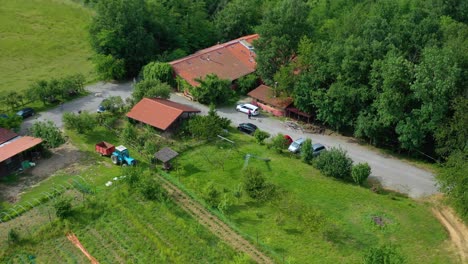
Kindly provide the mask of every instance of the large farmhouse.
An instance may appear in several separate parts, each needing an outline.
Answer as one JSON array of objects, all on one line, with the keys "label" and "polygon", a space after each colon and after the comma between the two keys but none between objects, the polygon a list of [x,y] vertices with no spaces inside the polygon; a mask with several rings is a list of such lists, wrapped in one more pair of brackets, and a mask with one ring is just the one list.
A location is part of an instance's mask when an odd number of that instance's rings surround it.
[{"label": "large farmhouse", "polygon": [[[170,62],[176,76],[183,80],[191,86],[198,86],[199,84],[196,79],[202,79],[209,74],[216,74],[219,78],[234,81],[241,77],[254,72],[256,67],[255,54],[252,42],[259,37],[258,34],[255,34],[246,36],[224,43],[213,46],[199,51],[186,57]],[[183,89],[178,81],[179,90]]]}]

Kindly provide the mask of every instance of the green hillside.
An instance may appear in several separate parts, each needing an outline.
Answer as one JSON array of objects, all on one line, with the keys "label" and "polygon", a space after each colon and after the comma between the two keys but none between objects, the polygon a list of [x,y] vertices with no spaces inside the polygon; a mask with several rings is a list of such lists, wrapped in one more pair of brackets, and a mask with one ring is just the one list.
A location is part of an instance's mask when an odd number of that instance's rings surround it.
[{"label": "green hillside", "polygon": [[91,19],[91,11],[73,2],[64,0],[3,0],[0,6],[0,91],[25,90],[29,84],[39,79],[48,79],[71,74],[82,73],[89,79],[94,77],[92,71],[92,65],[89,59],[92,53],[88,38],[87,26]]}]

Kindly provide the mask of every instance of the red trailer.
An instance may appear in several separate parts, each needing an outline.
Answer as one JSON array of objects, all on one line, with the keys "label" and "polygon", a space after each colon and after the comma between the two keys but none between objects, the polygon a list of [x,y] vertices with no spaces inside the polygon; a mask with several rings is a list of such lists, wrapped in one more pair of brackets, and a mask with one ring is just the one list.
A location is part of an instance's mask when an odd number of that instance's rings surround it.
[{"label": "red trailer", "polygon": [[115,146],[107,142],[103,141],[96,144],[95,147],[96,152],[100,153],[102,157],[103,156],[108,156],[112,155],[112,154],[115,150]]}]

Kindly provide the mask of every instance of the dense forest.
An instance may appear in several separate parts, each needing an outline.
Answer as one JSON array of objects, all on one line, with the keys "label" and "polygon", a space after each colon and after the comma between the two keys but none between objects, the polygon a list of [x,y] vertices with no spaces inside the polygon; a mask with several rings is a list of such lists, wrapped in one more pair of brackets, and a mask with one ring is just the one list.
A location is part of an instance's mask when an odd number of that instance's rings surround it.
[{"label": "dense forest", "polygon": [[151,61],[170,61],[211,45],[252,33],[260,34],[259,40],[254,43],[257,59],[257,74],[265,83],[274,86],[283,96],[293,96],[297,107],[314,115],[316,121],[340,132],[351,134],[372,144],[440,161],[446,161],[445,169],[439,176],[443,190],[451,194],[461,215],[468,217],[468,180],[466,175],[468,150],[468,1],[464,0],[333,0],[197,0],[88,0],[88,4],[97,11],[90,29],[92,45],[97,53],[96,63],[108,76],[116,78],[132,77],[138,74],[142,66]]}]

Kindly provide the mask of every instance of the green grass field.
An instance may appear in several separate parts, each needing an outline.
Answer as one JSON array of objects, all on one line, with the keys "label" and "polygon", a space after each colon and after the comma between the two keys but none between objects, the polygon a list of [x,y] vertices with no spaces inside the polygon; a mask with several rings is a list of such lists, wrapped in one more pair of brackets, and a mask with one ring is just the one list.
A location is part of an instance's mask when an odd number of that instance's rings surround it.
[{"label": "green grass field", "polygon": [[20,91],[25,89],[32,83],[40,79],[60,78],[66,75],[80,73],[84,74],[88,81],[95,79],[90,59],[92,52],[88,39],[87,27],[91,20],[91,11],[69,0],[3,0],[0,5],[0,80],[0,91],[4,92],[11,91]]},{"label": "green grass field", "polygon": [[[178,180],[191,192],[201,198],[204,189],[210,182],[215,184],[216,188],[227,195],[232,203],[225,215],[234,226],[254,241],[258,238],[260,243],[271,250],[278,260],[287,259],[295,263],[359,263],[367,249],[380,243],[392,243],[398,246],[410,263],[456,263],[455,259],[447,249],[448,234],[431,213],[430,204],[395,195],[382,195],[373,193],[368,189],[322,176],[317,170],[286,154],[279,154],[255,143],[252,138],[234,133],[231,137],[236,142],[237,150],[231,149],[225,144],[218,146],[212,143],[182,154],[178,159],[178,169],[170,174]],[[259,203],[244,195],[239,201],[232,195],[242,181],[242,171],[250,167],[255,167],[261,170],[270,182],[278,186],[281,194],[271,202]],[[302,210],[312,210],[324,216],[324,226],[317,232],[306,231],[303,222],[298,215]],[[246,168],[244,158],[246,153],[272,159],[268,164],[261,160],[251,158]],[[371,218],[375,216],[381,216],[386,222],[384,227],[377,226]]]}]

